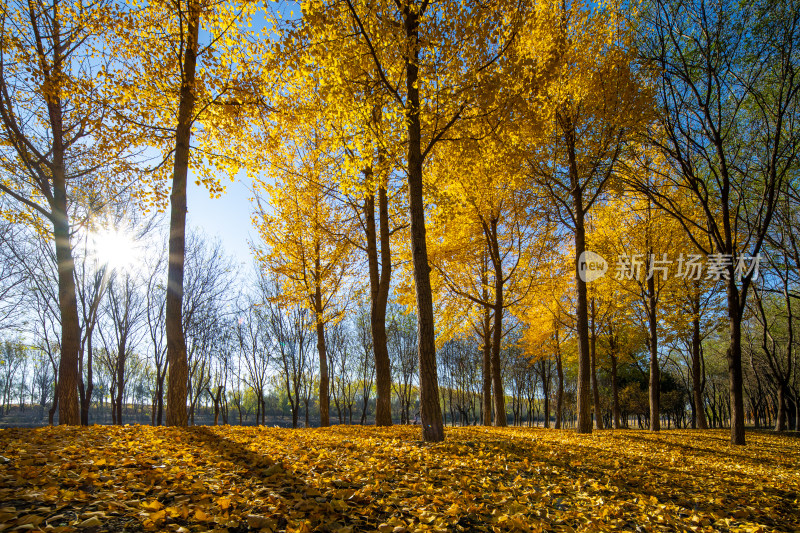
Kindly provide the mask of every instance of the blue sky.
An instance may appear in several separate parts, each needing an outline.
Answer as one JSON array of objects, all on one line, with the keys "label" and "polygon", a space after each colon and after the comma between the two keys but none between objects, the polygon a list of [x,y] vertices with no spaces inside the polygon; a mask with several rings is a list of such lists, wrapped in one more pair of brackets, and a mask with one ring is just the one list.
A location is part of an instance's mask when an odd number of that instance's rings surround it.
[{"label": "blue sky", "polygon": [[[249,240],[259,240],[250,220],[252,209],[249,199],[252,195],[250,189],[252,181],[245,177],[245,173],[241,172],[234,183],[222,181],[226,188],[226,192],[216,199],[210,197],[205,187],[196,185],[190,174],[187,185],[187,227],[200,229],[210,237],[219,237],[227,253],[237,261],[249,267],[252,262]],[[278,2],[266,1],[268,9],[280,12],[283,20],[298,18],[301,13],[300,3],[292,0],[282,0]],[[264,26],[264,13],[257,13],[252,20],[252,31],[261,31]]]},{"label": "blue sky", "polygon": [[252,261],[248,241],[257,239],[257,234],[251,223],[250,216],[252,209],[249,200],[251,193],[249,189],[250,182],[243,176],[232,183],[226,183],[226,191],[218,198],[210,198],[205,186],[198,185],[190,178],[187,185],[187,225],[191,228],[198,228],[210,237],[219,237],[227,253],[238,262],[249,266]]}]

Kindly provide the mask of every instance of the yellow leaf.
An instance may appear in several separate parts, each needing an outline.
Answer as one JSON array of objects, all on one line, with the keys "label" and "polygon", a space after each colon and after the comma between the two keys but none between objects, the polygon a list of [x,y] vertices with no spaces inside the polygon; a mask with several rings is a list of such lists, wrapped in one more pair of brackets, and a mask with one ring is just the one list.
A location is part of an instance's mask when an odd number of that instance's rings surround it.
[{"label": "yellow leaf", "polygon": [[222,498],[218,498],[216,502],[219,507],[224,511],[228,510],[231,504],[231,499],[228,497],[220,497]]},{"label": "yellow leaf", "polygon": [[141,504],[141,507],[146,510],[151,512],[155,512],[161,510],[164,506],[159,501],[155,500],[153,500],[153,501]]}]

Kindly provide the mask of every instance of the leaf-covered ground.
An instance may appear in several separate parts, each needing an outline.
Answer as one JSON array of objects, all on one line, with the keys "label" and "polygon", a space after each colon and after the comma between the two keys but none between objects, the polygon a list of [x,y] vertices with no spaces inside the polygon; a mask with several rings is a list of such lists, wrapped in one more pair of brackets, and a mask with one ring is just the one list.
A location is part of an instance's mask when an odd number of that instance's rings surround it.
[{"label": "leaf-covered ground", "polygon": [[586,436],[553,430],[468,428],[447,430],[447,442],[432,445],[420,442],[419,427],[339,427],[304,430],[228,427],[165,428],[96,426],[87,428],[0,429],[0,530],[85,531],[375,531],[400,533],[406,531],[800,531],[800,438],[748,432],[748,447],[730,448],[726,431],[667,431],[657,435],[638,431],[605,431]]}]

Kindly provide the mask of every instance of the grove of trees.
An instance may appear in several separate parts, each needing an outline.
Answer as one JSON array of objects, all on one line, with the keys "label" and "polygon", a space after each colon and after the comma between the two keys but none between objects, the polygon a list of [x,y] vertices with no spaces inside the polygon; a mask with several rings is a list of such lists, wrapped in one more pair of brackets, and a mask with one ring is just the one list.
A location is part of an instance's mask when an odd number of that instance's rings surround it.
[{"label": "grove of trees", "polygon": [[[745,426],[800,430],[800,336],[795,333],[800,307],[800,218],[800,5],[796,2],[669,0],[613,3],[487,0],[320,0],[298,4],[195,0],[146,2],[8,0],[0,15],[0,424],[192,424],[419,424],[425,441],[442,441],[447,425],[537,425],[586,433],[607,428],[729,428],[731,444],[745,445]],[[187,227],[187,187],[202,187],[217,197],[234,178],[252,183],[252,256],[245,267],[221,243]]]}]

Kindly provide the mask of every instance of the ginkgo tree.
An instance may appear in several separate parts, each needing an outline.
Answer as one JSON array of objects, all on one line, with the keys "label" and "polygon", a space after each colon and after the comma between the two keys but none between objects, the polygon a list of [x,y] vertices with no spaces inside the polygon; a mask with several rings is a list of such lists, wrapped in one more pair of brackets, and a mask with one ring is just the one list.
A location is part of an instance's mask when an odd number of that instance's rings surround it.
[{"label": "ginkgo tree", "polygon": [[[404,198],[397,174],[397,152],[400,146],[396,139],[398,126],[384,119],[380,93],[376,94],[372,87],[375,81],[369,72],[358,71],[355,78],[335,87],[322,87],[315,96],[317,100],[316,116],[326,121],[326,130],[330,131],[333,146],[341,148],[343,170],[329,194],[341,203],[349,206],[357,223],[333,229],[365,254],[370,298],[370,325],[375,366],[376,409],[375,414],[376,426],[392,426],[391,405],[392,378],[387,335],[387,308],[390,295],[394,262],[392,244],[407,227]],[[342,113],[341,109],[324,104],[333,98],[351,101],[347,113]],[[304,81],[296,87],[301,91],[307,91],[308,83]],[[352,230],[350,234],[342,233],[346,228]]]},{"label": "ginkgo tree", "polygon": [[650,431],[660,430],[660,353],[659,330],[663,329],[662,323],[668,309],[667,304],[676,300],[683,288],[680,282],[686,273],[677,271],[687,269],[684,259],[692,249],[684,246],[691,243],[681,238],[684,233],[675,220],[659,209],[644,196],[632,194],[611,198],[597,209],[592,220],[594,230],[590,236],[590,242],[612,262],[613,268],[603,280],[605,287],[599,287],[599,293],[615,290],[610,285],[617,284],[618,288],[632,296],[629,305],[639,305],[646,317],[649,358],[649,381]]},{"label": "ginkgo tree", "polygon": [[[438,393],[433,306],[426,236],[423,182],[425,160],[456,123],[481,114],[480,95],[491,94],[500,61],[514,40],[520,24],[529,8],[526,4],[497,0],[491,3],[434,2],[413,0],[365,5],[347,0],[343,2],[315,2],[304,5],[304,18],[309,21],[313,42],[327,44],[316,59],[326,74],[324,83],[334,86],[346,82],[347,73],[354,69],[369,70],[377,81],[373,89],[386,96],[383,111],[384,119],[404,125],[405,156],[402,161],[407,177],[411,256],[414,267],[420,379],[420,410],[424,440],[439,441],[445,437]],[[330,102],[345,114],[351,103],[347,100]]]},{"label": "ginkgo tree", "polygon": [[[392,271],[392,246],[396,233],[407,226],[403,210],[404,204],[398,179],[399,123],[384,115],[386,95],[376,89],[375,71],[358,62],[357,46],[344,35],[331,34],[331,40],[321,40],[318,16],[312,3],[304,3],[297,19],[294,11],[279,10],[271,14],[271,21],[277,29],[272,47],[272,61],[265,65],[262,76],[279,80],[279,91],[273,91],[270,83],[262,84],[255,100],[259,102],[256,127],[249,136],[238,140],[238,153],[248,153],[248,167],[257,178],[264,167],[264,151],[280,150],[289,132],[284,129],[285,117],[302,117],[317,124],[318,131],[326,140],[318,149],[334,151],[341,169],[334,181],[326,182],[324,193],[350,214],[355,224],[328,229],[364,253],[366,272],[360,272],[368,278],[370,301],[370,325],[373,341],[376,376],[376,425],[391,426],[391,368],[387,349],[386,310],[390,294]],[[343,51],[346,41],[349,54],[335,70],[321,61],[333,50]]]},{"label": "ginkgo tree", "polygon": [[275,273],[282,284],[283,290],[277,298],[285,302],[305,304],[313,315],[319,361],[319,394],[320,422],[323,427],[329,424],[329,373],[325,330],[328,323],[342,319],[344,291],[347,287],[348,266],[352,263],[352,248],[348,240],[340,237],[351,223],[347,210],[340,209],[325,189],[336,181],[339,168],[338,151],[329,149],[328,142],[318,124],[310,120],[286,119],[281,130],[287,133],[283,145],[268,156],[269,172],[275,182],[259,179],[254,181],[258,210],[253,219],[263,246],[256,249],[256,257],[263,267]]},{"label": "ginkgo tree", "polygon": [[[404,226],[403,222],[396,222],[399,216],[390,217],[390,198],[388,176],[385,170],[366,166],[364,177],[368,191],[356,205],[364,215],[358,218],[364,230],[370,285],[370,324],[375,362],[376,380],[376,425],[385,426],[391,425],[391,371],[387,344],[386,313],[391,284],[392,265],[391,236]],[[377,195],[377,224],[375,214],[376,206]]]},{"label": "ginkgo tree", "polygon": [[39,234],[53,240],[57,265],[58,303],[61,334],[57,381],[59,424],[80,424],[78,392],[81,334],[76,295],[73,238],[76,230],[87,221],[85,217],[74,219],[75,213],[92,214],[136,182],[137,174],[131,147],[135,139],[124,125],[114,118],[113,88],[103,76],[112,58],[107,49],[110,38],[109,22],[121,16],[119,6],[113,2],[42,2],[34,0],[29,2],[14,1],[4,5],[0,13],[0,193],[3,197],[2,214],[7,219],[33,227]]},{"label": "ginkgo tree", "polygon": [[387,426],[392,425],[391,408],[391,390],[392,380],[390,362],[387,345],[387,308],[390,295],[393,267],[392,242],[397,240],[396,235],[407,227],[402,209],[401,194],[390,178],[390,169],[382,165],[385,157],[379,147],[375,162],[364,167],[356,187],[340,187],[342,196],[353,211],[361,231],[357,231],[350,237],[352,245],[366,254],[370,299],[370,323],[376,375],[376,425]]},{"label": "ginkgo tree", "polygon": [[[553,247],[558,253],[551,257],[549,264],[543,270],[549,274],[539,280],[537,289],[528,293],[523,303],[516,312],[523,329],[520,342],[525,354],[534,365],[544,359],[554,360],[556,369],[555,414],[555,429],[562,429],[565,387],[565,345],[574,335],[574,316],[569,313],[570,304],[569,299],[571,280],[571,248]],[[546,425],[549,426],[549,411],[545,409]],[[546,398],[545,405],[549,409],[549,402]]]},{"label": "ginkgo tree", "polygon": [[167,424],[183,426],[188,423],[187,403],[189,372],[182,320],[184,269],[186,250],[186,193],[190,173],[216,197],[224,191],[220,176],[234,177],[242,164],[224,140],[245,133],[243,116],[251,109],[249,99],[263,81],[256,66],[268,58],[264,49],[248,29],[257,7],[256,1],[160,0],[143,4],[131,2],[115,24],[114,51],[120,63],[102,73],[115,84],[115,111],[139,137],[140,146],[158,153],[151,170],[145,204],[162,210],[169,198],[170,212],[166,309],[167,360]]},{"label": "ginkgo tree", "polygon": [[[514,157],[502,148],[507,145],[501,136],[489,136],[479,140],[479,132],[473,132],[473,139],[443,146],[431,164],[431,175],[435,177],[438,187],[432,195],[438,203],[431,217],[431,262],[446,289],[460,297],[455,303],[463,306],[464,299],[483,308],[484,327],[475,328],[482,332],[484,355],[490,359],[484,362],[484,368],[490,371],[493,393],[496,426],[506,426],[505,401],[500,353],[504,335],[504,314],[523,300],[536,280],[538,272],[552,248],[553,229],[547,217],[547,212],[535,192],[522,186],[523,176]],[[490,391],[484,390],[484,422],[488,413],[486,398]],[[491,325],[486,318],[490,311],[492,319]]]},{"label": "ginkgo tree", "polygon": [[602,296],[605,300],[606,312],[605,320],[598,332],[596,340],[598,351],[606,357],[609,363],[608,372],[611,379],[611,404],[612,410],[611,427],[616,430],[623,427],[620,397],[620,369],[625,365],[637,364],[636,355],[640,353],[647,338],[647,333],[642,326],[641,321],[637,315],[631,312],[633,305],[633,296],[620,288],[617,283],[606,283]]},{"label": "ginkgo tree", "polygon": [[[482,363],[481,407],[482,425],[492,426],[492,350],[493,322],[492,307],[490,302],[489,259],[486,253],[486,244],[481,228],[475,219],[471,219],[472,224],[461,218],[461,224],[434,224],[431,233],[431,254],[429,259],[433,268],[432,277],[437,324],[437,346],[450,340],[475,334],[481,341]],[[398,297],[404,301],[410,296],[406,290]],[[432,213],[434,222],[440,212]],[[406,271],[404,278],[409,277]]]},{"label": "ginkgo tree", "polygon": [[572,232],[575,244],[574,253],[576,304],[576,322],[579,357],[577,399],[578,416],[577,431],[585,433],[591,432],[590,388],[590,344],[587,287],[579,272],[585,267],[587,216],[615,179],[615,170],[633,133],[644,126],[649,98],[641,73],[633,67],[636,52],[631,45],[631,31],[619,6],[602,4],[594,8],[582,2],[550,6],[550,16],[556,30],[531,44],[527,56],[532,69],[556,69],[554,74],[524,115],[530,122],[528,160],[530,181],[546,191],[562,221]]}]

